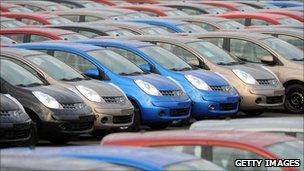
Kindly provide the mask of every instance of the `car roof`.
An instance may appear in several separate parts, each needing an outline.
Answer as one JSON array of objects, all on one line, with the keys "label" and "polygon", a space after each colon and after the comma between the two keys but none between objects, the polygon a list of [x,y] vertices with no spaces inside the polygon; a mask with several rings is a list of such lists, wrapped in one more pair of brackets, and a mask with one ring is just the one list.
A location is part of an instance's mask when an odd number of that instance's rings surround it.
[{"label": "car roof", "polygon": [[263,34],[255,33],[240,32],[230,31],[215,31],[213,32],[196,33],[192,33],[188,34],[189,36],[198,37],[216,37],[242,37],[250,39],[256,39],[254,40],[269,38],[273,36]]},{"label": "car roof", "polygon": [[190,130],[249,130],[256,131],[277,132],[288,132],[293,131],[300,132],[304,132],[304,118],[302,117],[265,117],[263,118],[245,118],[229,120],[208,120],[200,121],[196,122],[191,125]]},{"label": "car roof", "polygon": [[5,47],[1,47],[1,55],[3,55],[9,57],[22,57],[26,56],[41,55],[45,53],[43,53],[38,51],[23,49],[19,48]]},{"label": "car roof", "polygon": [[195,130],[171,130],[169,131],[159,131],[139,133],[117,133],[111,134],[103,138],[102,143],[107,144],[118,142],[122,142],[133,141],[138,142],[145,141],[149,144],[153,144],[152,141],[159,142],[164,142],[163,145],[166,145],[166,141],[175,141],[173,142],[182,141],[194,141],[200,144],[200,142],[217,142],[230,143],[234,143],[252,146],[259,148],[262,148],[266,146],[286,141],[291,141],[296,139],[288,136],[272,134],[260,132],[240,131],[215,130],[193,131]]},{"label": "car roof", "polygon": [[231,15],[242,16],[248,17],[255,16],[275,19],[284,18],[288,17],[286,16],[277,14],[267,13],[267,15],[264,14],[266,13],[258,12],[243,12],[237,11],[234,11],[225,13],[221,14],[218,14],[218,16],[227,16]]},{"label": "car roof", "polygon": [[52,28],[36,27],[24,27],[20,28],[6,28],[1,30],[0,32],[5,30],[7,31],[16,32],[20,31],[21,32],[27,32],[32,33],[34,32],[39,33],[37,32],[44,34],[59,35],[70,34],[74,33],[74,32],[67,30]]},{"label": "car roof", "polygon": [[86,39],[88,40],[79,41],[82,42],[101,42],[106,43],[106,42],[114,44],[119,44],[125,46],[131,47],[133,48],[137,48],[149,46],[154,46],[153,44],[145,42],[138,41],[134,40],[118,39]]},{"label": "car roof", "polygon": [[55,156],[72,157],[85,159],[85,158],[93,160],[106,161],[112,163],[119,164],[141,168],[148,170],[162,170],[164,166],[184,161],[196,160],[198,158],[194,156],[186,154],[178,153],[161,149],[134,147],[105,146],[75,146],[73,147],[39,147],[34,149],[24,148],[7,149],[1,150],[1,155],[13,155],[17,154],[22,155]]}]

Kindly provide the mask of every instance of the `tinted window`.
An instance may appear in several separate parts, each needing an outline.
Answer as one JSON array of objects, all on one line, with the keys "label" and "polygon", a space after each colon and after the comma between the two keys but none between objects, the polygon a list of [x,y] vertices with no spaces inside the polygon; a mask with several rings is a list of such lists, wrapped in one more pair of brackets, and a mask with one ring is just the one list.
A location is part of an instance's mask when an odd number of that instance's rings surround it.
[{"label": "tinted window", "polygon": [[42,25],[44,24],[40,22],[35,20],[26,18],[22,18],[21,21],[22,22],[26,24],[27,25]]},{"label": "tinted window", "polygon": [[30,35],[30,42],[39,42],[43,41],[52,40],[49,38],[44,36],[36,35]]},{"label": "tinted window", "polygon": [[223,48],[224,42],[224,38],[202,38],[204,41],[212,43],[217,46],[221,48]]},{"label": "tinted window", "polygon": [[189,15],[198,15],[206,13],[204,12],[203,11],[192,8],[183,8],[179,7],[178,9],[184,12]]},{"label": "tinted window", "polygon": [[200,27],[194,24],[188,23],[187,24],[183,24],[177,25],[182,31],[183,29],[183,32],[190,33],[198,33],[207,31],[205,30]]},{"label": "tinted window", "polygon": [[300,38],[295,37],[287,35],[278,35],[278,38],[287,42],[293,45],[302,50],[304,49],[304,40]]},{"label": "tinted window", "polygon": [[68,24],[73,22],[65,18],[61,17],[55,17],[53,18],[48,18],[48,22],[50,22],[50,24],[55,25],[64,24]]},{"label": "tinted window", "polygon": [[231,19],[243,25],[245,25],[245,19],[239,18],[241,19]]},{"label": "tinted window", "polygon": [[258,19],[251,19],[251,25],[268,25],[270,24],[266,21]]},{"label": "tinted window", "polygon": [[138,66],[142,65],[143,64],[148,64],[148,62],[147,62],[139,56],[136,54],[124,49],[114,48],[108,48],[115,52],[126,58],[130,61],[137,65]]},{"label": "tinted window", "polygon": [[210,24],[201,22],[191,22],[194,24],[199,26],[205,30],[209,31],[213,31],[218,30],[218,28]]},{"label": "tinted window", "polygon": [[171,33],[174,33],[174,31],[168,29],[163,27],[148,27],[140,29],[146,34],[151,35],[167,35]]},{"label": "tinted window", "polygon": [[5,36],[19,43],[23,43],[24,41],[24,34],[5,34]]},{"label": "tinted window", "polygon": [[85,22],[89,22],[101,20],[103,20],[105,19],[97,17],[91,16],[85,16]]},{"label": "tinted window", "polygon": [[26,24],[19,21],[13,20],[4,20],[6,21],[1,21],[0,25],[1,23],[1,28],[14,28],[22,26],[25,26]]},{"label": "tinted window", "polygon": [[244,27],[245,26],[237,22],[232,20],[227,20],[229,21],[221,21],[216,23],[222,27],[222,28],[227,29],[243,29]]},{"label": "tinted window", "polygon": [[78,15],[62,15],[61,17],[65,18],[73,22],[78,22],[81,20],[79,18],[81,17]]},{"label": "tinted window", "polygon": [[27,8],[35,12],[40,11],[45,11],[41,8],[36,6],[28,5],[21,5],[24,6],[26,8]]},{"label": "tinted window", "polygon": [[100,35],[92,31],[84,30],[79,30],[78,33],[84,36],[89,38],[93,38],[98,36]]}]

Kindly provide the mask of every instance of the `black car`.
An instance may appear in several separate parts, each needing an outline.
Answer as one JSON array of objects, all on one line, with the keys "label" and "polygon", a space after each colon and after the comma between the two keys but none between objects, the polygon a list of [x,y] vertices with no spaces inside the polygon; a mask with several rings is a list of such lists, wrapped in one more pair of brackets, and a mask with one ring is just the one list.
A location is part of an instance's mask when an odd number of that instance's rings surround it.
[{"label": "black car", "polygon": [[20,103],[13,97],[8,94],[0,94],[0,142],[1,146],[10,144],[10,145],[14,144],[23,145],[34,145],[36,142],[36,127],[35,125],[25,111]]},{"label": "black car", "polygon": [[27,67],[21,67],[21,65],[2,55],[0,58],[0,85],[0,93],[10,94],[18,100],[23,106],[26,112],[37,125],[38,129],[38,133],[41,138],[48,140],[54,143],[65,143],[76,136],[83,133],[88,133],[92,131],[95,117],[94,116],[91,108],[85,104],[83,100],[78,95],[66,88],[56,85],[50,85],[43,77],[43,76]]}]

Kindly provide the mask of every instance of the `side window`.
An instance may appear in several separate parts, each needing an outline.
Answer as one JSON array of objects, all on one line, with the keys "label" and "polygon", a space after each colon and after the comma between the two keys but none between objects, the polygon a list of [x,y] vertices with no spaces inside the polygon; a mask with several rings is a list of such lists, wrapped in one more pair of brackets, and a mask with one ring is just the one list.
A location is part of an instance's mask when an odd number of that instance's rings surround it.
[{"label": "side window", "polygon": [[204,29],[205,30],[210,31],[214,31],[219,29],[214,26],[207,23],[197,22],[191,22],[194,24]]},{"label": "side window", "polygon": [[43,9],[35,6],[29,5],[21,5],[24,6],[26,8],[27,8],[35,12],[40,11],[45,11]]},{"label": "side window", "polygon": [[193,65],[194,63],[197,67],[198,66],[200,62],[199,61],[195,55],[183,48],[182,47],[167,43],[166,43],[159,42],[155,44],[169,51],[177,56],[188,63],[188,64]]},{"label": "side window", "polygon": [[5,36],[19,43],[23,43],[24,41],[24,36],[26,35],[22,34],[6,34]]},{"label": "side window", "polygon": [[79,22],[79,20],[80,16],[78,15],[61,15],[61,17],[65,18],[73,22]]},{"label": "side window", "polygon": [[78,8],[76,5],[68,3],[58,1],[58,3],[72,9],[77,8]]},{"label": "side window", "polygon": [[278,35],[278,38],[287,42],[293,45],[302,50],[304,50],[304,40],[296,37],[294,37],[287,35]]},{"label": "side window", "polygon": [[217,46],[221,48],[223,48],[224,44],[224,38],[203,38],[204,41],[212,43]]},{"label": "side window", "polygon": [[203,14],[203,12],[192,8],[178,8],[178,10],[180,10],[188,14],[189,15],[198,15]]},{"label": "side window", "polygon": [[242,18],[238,19],[234,18],[236,19],[231,19],[237,22],[243,24],[241,25],[245,25],[245,20],[247,20]]},{"label": "side window", "polygon": [[203,151],[202,146],[198,146],[190,145],[186,146],[178,145],[176,146],[160,146],[157,148],[161,148],[170,150],[182,153],[190,154],[200,158],[202,158],[202,153]]},{"label": "side window", "polygon": [[73,68],[77,69],[78,70],[83,73],[90,69],[94,70],[98,70],[96,66],[87,60],[78,55],[72,53],[60,51],[54,51],[54,57],[62,61]]},{"label": "side window", "polygon": [[271,55],[268,51],[257,45],[251,42],[243,40],[237,39],[230,39],[230,53],[246,61],[259,63],[261,62],[260,59],[261,58],[264,56],[271,56]]},{"label": "side window", "polygon": [[91,31],[85,30],[79,30],[78,33],[85,36],[89,38],[93,38],[97,36],[98,36],[100,35]]},{"label": "side window", "polygon": [[144,64],[148,64],[148,62],[143,59],[139,56],[129,51],[123,49],[113,48],[107,48],[119,54],[135,64],[135,65],[139,66]]},{"label": "side window", "polygon": [[26,18],[22,18],[21,21],[22,22],[26,24],[27,25],[42,25],[44,24],[40,22],[35,20]]},{"label": "side window", "polygon": [[270,24],[266,21],[258,19],[251,19],[251,25],[254,25],[252,26],[257,25],[268,25]]},{"label": "side window", "polygon": [[50,40],[52,39],[43,36],[37,35],[30,35],[30,42],[38,42]]},{"label": "side window", "polygon": [[37,78],[41,78],[41,75],[33,69],[27,65],[22,62],[18,61],[19,60],[9,59],[12,61],[16,64],[20,66],[28,71],[32,74],[36,76]]},{"label": "side window", "polygon": [[85,16],[85,22],[89,22],[101,20],[105,20],[103,19],[98,17],[90,16]]}]

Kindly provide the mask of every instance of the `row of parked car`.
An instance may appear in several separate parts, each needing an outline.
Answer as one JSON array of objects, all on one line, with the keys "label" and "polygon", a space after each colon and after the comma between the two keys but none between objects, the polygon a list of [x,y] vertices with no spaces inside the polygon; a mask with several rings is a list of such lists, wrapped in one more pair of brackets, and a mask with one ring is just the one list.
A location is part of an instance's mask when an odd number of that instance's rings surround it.
[{"label": "row of parked car", "polygon": [[[65,143],[81,134],[88,133],[95,135],[102,135],[108,130],[138,131],[141,125],[146,125],[153,129],[163,129],[176,121],[186,120],[190,117],[198,120],[208,117],[227,117],[234,116],[240,110],[249,115],[261,115],[266,108],[284,105],[287,112],[304,113],[303,56],[303,13],[299,8],[281,9],[278,2],[227,2],[222,1],[172,2],[162,1],[147,5],[117,2],[116,5],[100,1],[79,1],[61,0],[37,1],[3,0],[1,4],[1,80],[1,125],[6,129],[1,129],[1,142],[11,142],[36,143],[37,136],[55,143]],[[288,2],[300,7],[302,3]]]}]

